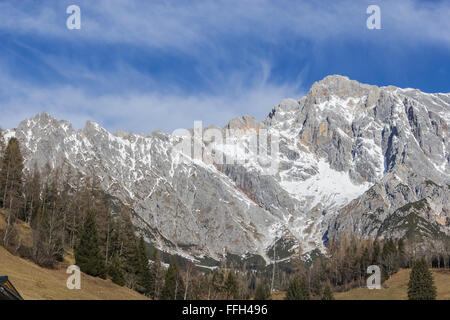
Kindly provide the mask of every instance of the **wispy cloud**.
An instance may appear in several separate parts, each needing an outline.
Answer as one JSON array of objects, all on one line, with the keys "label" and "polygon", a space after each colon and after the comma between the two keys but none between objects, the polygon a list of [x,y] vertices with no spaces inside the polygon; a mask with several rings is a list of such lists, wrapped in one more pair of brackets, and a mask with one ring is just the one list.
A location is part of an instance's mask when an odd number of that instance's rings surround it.
[{"label": "wispy cloud", "polygon": [[[10,127],[40,111],[46,110],[58,117],[70,120],[78,127],[82,127],[87,119],[95,120],[112,130],[120,128],[145,132],[157,129],[168,131],[181,127],[191,127],[194,120],[203,120],[207,124],[222,125],[235,116],[250,114],[262,120],[273,105],[284,97],[299,98],[314,80],[329,73],[376,74],[379,81],[391,83],[406,71],[418,68],[414,77],[425,77],[415,61],[423,61],[422,55],[408,61],[411,47],[417,52],[429,45],[450,50],[450,5],[449,1],[385,0],[376,1],[382,11],[382,29],[375,32],[366,29],[366,7],[374,2],[367,0],[316,1],[306,0],[196,0],[188,1],[166,0],[119,0],[75,1],[82,9],[82,29],[71,32],[65,28],[66,7],[74,1],[25,1],[0,1],[0,40],[9,39],[0,43],[0,126]],[[443,80],[450,71],[443,63],[435,70],[425,66],[430,77],[441,72]]]},{"label": "wispy cloud", "polygon": [[12,79],[1,78],[0,83],[2,87],[7,83],[8,93],[0,91],[5,98],[0,101],[0,127],[9,128],[13,127],[23,120],[34,116],[37,111],[45,111],[58,118],[71,121],[75,128],[82,128],[87,120],[94,120],[110,130],[122,129],[137,132],[148,133],[157,129],[169,132],[179,128],[191,128],[195,120],[201,120],[206,125],[224,125],[233,118],[247,114],[262,120],[266,117],[272,107],[285,97],[297,98],[304,94],[297,86],[282,85],[278,86],[270,84],[263,78],[258,82],[254,82],[249,86],[238,88],[240,80],[234,76],[235,82],[227,88],[223,87],[223,93],[207,94],[188,94],[181,92],[175,92],[171,94],[133,92],[113,94],[94,95],[83,90],[69,86],[52,88],[43,88],[31,86],[24,86]]},{"label": "wispy cloud", "polygon": [[[350,0],[332,1],[288,0],[284,1],[262,0],[217,0],[213,1],[199,0],[184,2],[173,0],[148,1],[130,0],[105,0],[91,1],[83,0],[77,2],[82,9],[82,28],[79,32],[79,38],[108,43],[130,43],[153,47],[186,50],[211,45],[229,35],[251,36],[276,43],[286,36],[295,36],[315,40],[321,40],[343,35],[350,36],[358,36],[365,33],[366,8],[374,1],[354,1]],[[450,45],[449,22],[450,6],[449,1],[431,1],[405,0],[391,1],[386,0],[376,2],[382,9],[383,26],[393,38],[402,35],[424,41],[440,41]],[[0,4],[1,19],[0,29],[15,32],[39,34],[45,36],[68,37],[70,31],[65,29],[65,8],[71,1],[39,1],[21,1],[19,5],[17,2],[4,2]]]}]

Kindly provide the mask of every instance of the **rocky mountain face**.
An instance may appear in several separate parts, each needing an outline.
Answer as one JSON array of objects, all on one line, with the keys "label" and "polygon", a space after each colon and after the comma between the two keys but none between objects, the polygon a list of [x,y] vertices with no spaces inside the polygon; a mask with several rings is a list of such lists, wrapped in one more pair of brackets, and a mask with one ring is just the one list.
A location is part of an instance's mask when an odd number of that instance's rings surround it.
[{"label": "rocky mountain face", "polygon": [[44,113],[23,122],[16,129],[8,130],[4,137],[16,136],[21,143],[27,168],[46,165],[71,167],[75,172],[98,175],[104,190],[132,208],[135,212],[134,223],[157,248],[194,259],[205,256],[217,259],[226,254],[259,255],[269,262],[269,249],[279,242],[284,244],[288,256],[300,247],[302,251],[323,250],[327,240],[352,232],[364,236],[400,238],[418,233],[430,238],[450,235],[450,94],[427,94],[417,90],[365,85],[341,76],[329,76],[313,85],[308,94],[299,100],[284,100],[274,107],[263,122],[247,116],[232,120],[225,128],[200,128],[196,125],[181,135],[158,132],[143,134],[119,132],[112,134],[94,122],[87,122],[85,128],[76,132],[67,121],[58,121]]}]

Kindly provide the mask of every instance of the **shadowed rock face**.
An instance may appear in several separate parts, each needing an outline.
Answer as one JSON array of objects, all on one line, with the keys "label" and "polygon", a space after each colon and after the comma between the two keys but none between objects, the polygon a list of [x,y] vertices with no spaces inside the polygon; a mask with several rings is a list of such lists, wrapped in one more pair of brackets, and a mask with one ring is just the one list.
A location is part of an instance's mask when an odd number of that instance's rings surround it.
[{"label": "shadowed rock face", "polygon": [[[450,122],[450,94],[426,94],[417,90],[365,85],[341,76],[329,76],[313,85],[308,94],[299,100],[286,99],[272,109],[263,122],[248,116],[232,119],[222,131],[224,135],[232,129],[232,149],[225,142],[214,145],[203,144],[205,161],[191,159],[175,148],[181,138],[160,132],[144,135],[119,131],[113,135],[94,122],[88,122],[83,130],[75,131],[68,122],[56,120],[44,113],[21,123],[17,129],[6,131],[6,137],[15,136],[20,140],[28,168],[32,168],[35,162],[42,168],[47,163],[57,166],[65,165],[82,174],[94,173],[100,177],[102,188],[134,209],[136,226],[148,234],[148,239],[164,250],[195,256],[206,255],[217,259],[225,253],[243,254],[248,253],[260,254],[268,260],[267,251],[280,236],[299,243],[304,252],[323,247],[323,239],[332,238],[344,233],[353,232],[366,236],[404,237],[410,231],[402,222],[409,219],[435,235],[449,234],[450,216],[450,140],[448,127]],[[250,136],[262,129],[279,137],[278,170],[269,175],[265,174],[256,154],[249,147]],[[247,154],[246,161],[236,164],[224,164],[211,161],[213,152],[219,151],[228,156],[235,152]]]}]

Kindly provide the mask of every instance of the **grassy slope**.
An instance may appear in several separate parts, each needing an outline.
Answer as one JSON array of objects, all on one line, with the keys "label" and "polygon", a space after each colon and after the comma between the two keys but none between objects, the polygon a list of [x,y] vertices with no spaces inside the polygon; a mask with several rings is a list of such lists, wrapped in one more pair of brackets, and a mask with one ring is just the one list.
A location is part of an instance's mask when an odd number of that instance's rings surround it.
[{"label": "grassy slope", "polygon": [[[408,269],[402,269],[383,284],[381,290],[370,290],[366,288],[359,288],[350,290],[345,292],[335,293],[334,294],[336,300],[407,300],[407,289],[410,270]],[[444,270],[432,269],[435,284],[437,288],[437,300],[450,300],[450,270]],[[285,292],[281,291],[275,291],[272,297],[275,300],[283,300],[285,296]]]},{"label": "grassy slope", "polygon": [[2,247],[0,247],[0,275],[7,275],[15,287],[26,300],[73,300],[141,300],[146,298],[136,292],[124,287],[117,286],[109,280],[104,280],[83,274],[81,278],[81,290],[71,290],[67,289],[66,284],[67,278],[71,275],[66,274],[64,268],[53,270],[42,268],[30,261],[20,258],[9,253]]},{"label": "grassy slope", "polygon": [[[407,289],[410,270],[408,269],[402,269],[383,284],[382,289],[378,290],[370,290],[366,288],[359,288],[344,292],[335,294],[335,298],[338,300],[407,300]],[[440,300],[450,300],[450,270],[436,270],[432,270],[435,284],[437,288],[438,298]]]},{"label": "grassy slope", "polygon": [[[30,261],[11,254],[4,247],[0,246],[0,276],[7,275],[24,299],[39,300],[115,300],[141,300],[147,298],[125,287],[121,287],[113,283],[109,280],[104,280],[86,275],[82,273],[81,280],[81,290],[71,290],[67,289],[66,284],[67,279],[70,275],[65,273],[67,265],[73,264],[73,255],[67,255],[62,263],[55,269],[48,269],[40,267]],[[31,229],[24,223],[20,222],[16,225],[23,244],[26,246],[31,246]],[[0,209],[0,229],[4,229],[5,225],[3,217],[3,213]]]}]

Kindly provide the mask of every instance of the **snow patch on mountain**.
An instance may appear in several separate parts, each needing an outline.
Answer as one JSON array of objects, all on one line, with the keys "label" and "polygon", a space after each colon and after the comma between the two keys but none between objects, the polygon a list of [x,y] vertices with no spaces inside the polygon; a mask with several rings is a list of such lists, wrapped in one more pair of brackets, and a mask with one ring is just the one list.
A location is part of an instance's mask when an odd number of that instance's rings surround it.
[{"label": "snow patch on mountain", "polygon": [[320,203],[327,204],[328,208],[338,208],[348,203],[362,194],[371,187],[370,183],[355,184],[346,172],[340,172],[332,169],[329,164],[324,159],[320,159],[314,167],[318,172],[304,181],[298,180],[292,180],[288,174],[283,174],[280,185],[292,195],[301,201],[308,200],[310,204],[308,209],[312,209]]}]

